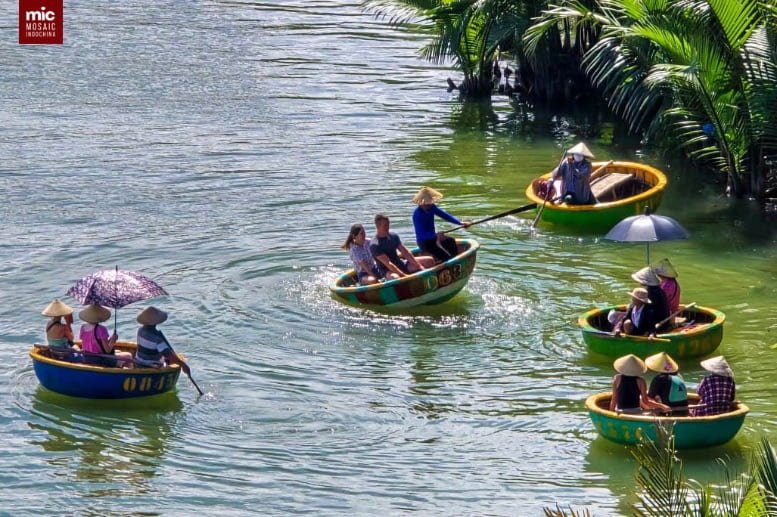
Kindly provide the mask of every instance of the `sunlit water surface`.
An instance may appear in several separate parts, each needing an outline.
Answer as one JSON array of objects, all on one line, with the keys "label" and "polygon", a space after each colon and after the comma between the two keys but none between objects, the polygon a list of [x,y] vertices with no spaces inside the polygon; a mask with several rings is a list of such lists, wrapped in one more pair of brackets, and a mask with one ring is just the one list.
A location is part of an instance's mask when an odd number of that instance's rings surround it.
[{"label": "sunlit water surface", "polygon": [[[0,328],[3,402],[0,406],[0,513],[124,514],[139,511],[166,514],[403,514],[535,515],[558,501],[610,516],[628,511],[634,467],[627,450],[598,439],[582,406],[588,394],[608,387],[612,373],[609,359],[588,355],[575,324],[579,312],[626,299],[630,273],[645,263],[645,246],[620,244],[546,227],[530,232],[532,212],[476,226],[467,234],[482,242],[476,273],[463,293],[447,304],[406,314],[378,314],[343,306],[330,299],[327,285],[349,262],[339,247],[353,221],[370,225],[375,212],[389,213],[395,230],[412,244],[410,197],[423,184],[433,185],[446,194],[440,206],[474,220],[524,204],[523,189],[532,178],[550,168],[566,144],[564,128],[537,138],[522,131],[503,97],[487,112],[464,110],[443,85],[452,71],[420,61],[416,52],[424,39],[413,31],[391,29],[352,2],[67,2],[65,46],[17,46],[15,3],[3,6],[0,174],[3,245],[0,249]],[[737,439],[722,448],[683,455],[690,477],[717,481],[715,457],[742,465],[761,436],[777,430],[773,368],[777,335],[777,315],[774,308],[777,245],[771,229],[745,201],[735,206],[688,181],[686,171],[633,149],[613,149],[591,142],[597,155],[648,161],[668,172],[671,182],[661,211],[681,221],[693,238],[653,245],[653,257],[670,256],[679,269],[685,300],[720,308],[728,317],[722,349],[736,372],[740,397],[753,409]],[[201,399],[183,376],[176,392],[147,409],[111,403],[73,402],[39,388],[26,350],[43,336],[40,310],[81,276],[116,265],[153,276],[172,294],[153,302],[172,313],[162,330],[191,361],[195,379],[209,394]],[[119,310],[119,335],[132,340],[141,303]],[[687,380],[697,383],[703,372],[695,362],[682,363]]]}]

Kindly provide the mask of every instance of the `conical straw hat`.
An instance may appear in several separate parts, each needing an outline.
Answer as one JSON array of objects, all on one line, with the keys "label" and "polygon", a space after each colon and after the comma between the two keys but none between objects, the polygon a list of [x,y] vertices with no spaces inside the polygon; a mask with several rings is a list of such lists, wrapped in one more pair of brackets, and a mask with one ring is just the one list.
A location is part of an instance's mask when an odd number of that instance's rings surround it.
[{"label": "conical straw hat", "polygon": [[632,354],[630,354],[619,358],[614,361],[613,366],[615,370],[624,375],[631,376],[640,376],[646,372],[646,367],[644,362],[639,358]]},{"label": "conical straw hat", "polygon": [[733,372],[727,362],[723,356],[717,356],[700,362],[700,365],[705,369],[715,374],[719,375],[734,378]]},{"label": "conical straw hat", "polygon": [[412,202],[419,205],[427,204],[431,204],[436,202],[443,198],[443,194],[436,190],[432,188],[428,187],[422,187],[416,194],[413,198]]},{"label": "conical straw hat", "polygon": [[68,315],[73,313],[74,311],[72,308],[57,298],[56,298],[40,313],[45,316],[52,317],[59,317]]},{"label": "conical straw hat", "polygon": [[679,275],[676,270],[668,259],[664,258],[653,268],[656,274],[664,277],[671,278],[675,278]]},{"label": "conical straw hat", "polygon": [[168,317],[167,313],[152,306],[150,306],[142,311],[137,317],[137,322],[143,325],[147,325],[152,326],[163,323]]},{"label": "conical straw hat", "polygon": [[568,150],[566,154],[581,154],[586,157],[590,158],[594,158],[593,154],[583,142],[580,142]]},{"label": "conical straw hat", "polygon": [[658,286],[662,283],[658,277],[651,267],[647,266],[630,275],[633,279],[639,283],[643,285],[650,286]]},{"label": "conical straw hat", "polygon": [[111,315],[110,311],[102,306],[93,304],[88,306],[80,311],[78,315],[80,320],[90,323],[95,324],[103,322],[109,319]]},{"label": "conical straw hat", "polygon": [[677,363],[667,354],[664,351],[650,356],[645,359],[645,363],[648,368],[654,371],[662,373],[674,373],[678,371],[679,367]]}]

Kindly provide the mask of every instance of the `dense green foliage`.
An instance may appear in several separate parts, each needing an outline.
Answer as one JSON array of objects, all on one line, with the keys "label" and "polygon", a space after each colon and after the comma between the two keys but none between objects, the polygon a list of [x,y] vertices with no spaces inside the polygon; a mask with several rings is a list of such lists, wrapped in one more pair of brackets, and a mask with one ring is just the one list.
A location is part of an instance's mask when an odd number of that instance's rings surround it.
[{"label": "dense green foliage", "polygon": [[657,145],[679,149],[711,171],[725,175],[730,194],[764,196],[777,159],[777,8],[772,0],[560,0],[558,4],[512,0],[368,0],[364,2],[400,25],[419,18],[433,34],[432,42],[423,49],[423,56],[438,62],[451,58],[464,75],[461,92],[464,101],[490,95],[494,86],[493,63],[500,52],[510,52],[516,63],[514,87],[510,87],[523,101],[535,105],[542,102],[586,101],[588,84],[595,86],[598,95],[628,126],[632,132]]},{"label": "dense green foliage", "polygon": [[[720,462],[723,481],[716,485],[704,486],[683,476],[683,463],[677,456],[672,436],[671,429],[658,427],[658,442],[644,441],[631,450],[637,462],[637,472],[635,478],[637,493],[637,502],[632,505],[633,516],[642,517],[764,517],[777,515],[777,456],[767,440],[763,439],[758,449],[753,453],[750,472],[735,472]],[[546,516],[573,517],[584,514],[571,508],[568,513],[557,505],[556,509],[545,509]]]}]

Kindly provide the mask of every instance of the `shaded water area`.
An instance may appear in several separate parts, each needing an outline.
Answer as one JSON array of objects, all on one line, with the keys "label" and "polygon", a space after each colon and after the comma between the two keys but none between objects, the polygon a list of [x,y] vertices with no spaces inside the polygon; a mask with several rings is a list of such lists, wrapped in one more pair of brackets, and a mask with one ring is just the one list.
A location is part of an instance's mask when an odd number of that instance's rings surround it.
[{"label": "shaded water area", "polygon": [[[587,308],[625,301],[631,273],[645,262],[645,248],[544,227],[529,232],[532,213],[488,222],[466,233],[482,243],[475,274],[464,292],[447,304],[406,314],[378,314],[341,305],[331,299],[326,285],[349,264],[339,248],[352,222],[370,223],[375,212],[387,211],[397,232],[412,243],[410,198],[420,185],[429,184],[446,193],[441,205],[463,218],[475,219],[523,205],[525,184],[554,165],[566,143],[563,129],[524,132],[506,101],[497,98],[492,110],[464,109],[443,88],[449,70],[422,62],[415,52],[424,39],[410,31],[393,30],[361,11],[357,2],[83,2],[65,5],[65,46],[18,46],[13,4],[1,7],[2,31],[0,186],[4,195],[0,277],[4,301],[0,306],[0,389],[0,511],[9,513],[188,514],[205,509],[216,514],[458,514],[534,515],[555,502],[591,508],[598,516],[623,514],[631,501],[633,464],[626,449],[598,439],[582,406],[588,394],[609,388],[611,361],[587,353],[575,323]],[[598,156],[649,162],[667,172],[671,181],[660,212],[678,219],[692,234],[690,240],[653,245],[653,257],[669,256],[678,268],[685,300],[722,309],[728,316],[722,348],[737,376],[739,397],[753,409],[737,439],[724,447],[682,454],[690,477],[717,480],[715,457],[741,466],[761,436],[777,430],[773,367],[777,343],[775,234],[748,203],[735,204],[697,187],[682,164],[670,165],[637,149],[611,148],[595,141],[590,146]],[[210,394],[200,399],[183,376],[175,394],[146,409],[126,404],[75,402],[39,388],[26,350],[43,336],[40,310],[81,276],[116,265],[155,277],[172,295],[153,302],[172,313],[162,330],[189,359],[196,380]],[[132,340],[139,303],[118,311],[119,336]],[[697,383],[703,372],[695,362],[684,362],[685,379]]]}]

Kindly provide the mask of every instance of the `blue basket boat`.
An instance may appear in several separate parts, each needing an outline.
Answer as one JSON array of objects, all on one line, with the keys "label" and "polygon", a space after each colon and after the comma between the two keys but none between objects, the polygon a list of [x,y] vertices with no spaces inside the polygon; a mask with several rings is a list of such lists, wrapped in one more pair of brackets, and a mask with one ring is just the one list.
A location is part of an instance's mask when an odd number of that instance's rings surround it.
[{"label": "blue basket boat", "polygon": [[[46,346],[34,345],[30,352],[35,373],[41,385],[53,392],[73,397],[96,399],[128,399],[153,396],[172,391],[176,386],[181,370],[178,364],[160,368],[124,368],[108,367],[82,363],[82,354],[68,352],[66,358],[60,353],[54,353]],[[117,341],[115,349],[134,353],[137,347],[135,343]]]}]

